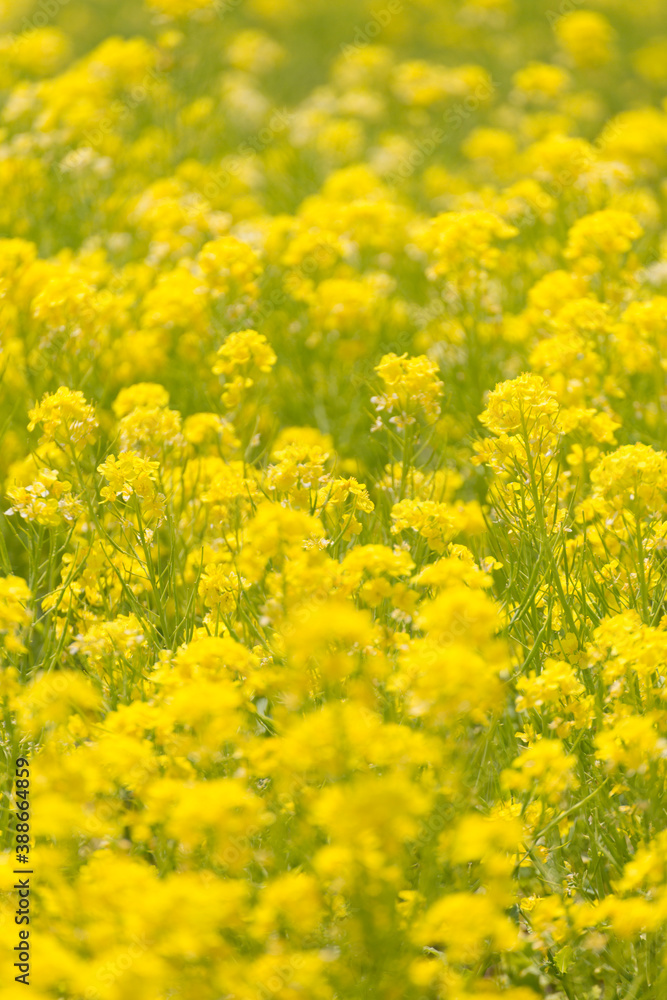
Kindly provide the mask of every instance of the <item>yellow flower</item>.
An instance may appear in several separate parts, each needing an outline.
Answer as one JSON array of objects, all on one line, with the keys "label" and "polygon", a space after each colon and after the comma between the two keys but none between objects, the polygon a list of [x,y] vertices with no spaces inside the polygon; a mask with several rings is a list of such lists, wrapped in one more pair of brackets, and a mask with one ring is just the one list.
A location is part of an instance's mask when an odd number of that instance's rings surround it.
[{"label": "yellow flower", "polygon": [[432,219],[423,233],[419,235],[419,243],[435,258],[432,275],[448,277],[460,271],[464,282],[466,269],[470,269],[474,272],[479,268],[489,271],[496,269],[501,259],[501,250],[495,245],[495,241],[509,239],[517,235],[518,230],[504,221],[500,216],[492,212],[476,211],[444,213]]},{"label": "yellow flower", "polygon": [[41,402],[29,411],[30,422],[27,430],[32,431],[37,425],[42,425],[43,431],[40,443],[54,441],[60,444],[80,445],[94,441],[94,432],[98,425],[94,407],[86,402],[83,393],[62,386],[54,393],[45,395]]},{"label": "yellow flower", "polygon": [[435,421],[440,414],[440,399],[443,383],[438,379],[438,364],[423,355],[410,358],[405,354],[400,356],[389,354],[383,357],[375,369],[384,384],[384,393],[371,399],[378,412],[396,413],[389,420],[401,427],[415,421],[415,414],[421,411],[429,422]]},{"label": "yellow flower", "polygon": [[552,99],[560,96],[570,83],[569,74],[559,66],[536,62],[531,62],[524,68],[516,72],[512,78],[514,86],[530,98],[543,99]]},{"label": "yellow flower", "polygon": [[32,596],[29,588],[25,580],[16,576],[5,576],[0,578],[0,637],[3,641],[4,647],[8,652],[25,652],[25,648],[19,638],[22,629],[29,625],[32,618],[31,612],[26,606],[31,600]]},{"label": "yellow flower", "polygon": [[564,254],[567,259],[579,262],[590,262],[591,270],[597,270],[606,262],[621,254],[626,253],[632,245],[644,232],[641,226],[629,212],[608,209],[582,217],[572,227],[568,235],[568,241]]},{"label": "yellow flower", "polygon": [[541,739],[514,760],[511,768],[503,772],[502,779],[505,787],[520,794],[527,792],[531,796],[541,796],[548,802],[556,805],[560,804],[565,793],[579,784],[575,773],[576,757],[566,753],[561,740]]},{"label": "yellow flower", "polygon": [[112,405],[113,410],[117,418],[121,419],[138,407],[153,409],[165,407],[169,404],[169,394],[163,386],[153,383],[138,383],[120,391]]},{"label": "yellow flower", "polygon": [[557,430],[557,416],[559,408],[555,395],[540,376],[526,373],[515,379],[500,384],[489,394],[487,406],[479,419],[493,434],[525,434],[533,439],[540,435],[549,436]]},{"label": "yellow flower", "polygon": [[512,951],[518,944],[518,930],[505,914],[502,906],[487,896],[479,893],[464,892],[445,895],[432,905],[425,915],[416,925],[412,936],[419,945],[433,947],[445,947],[451,962],[468,964],[478,960],[489,950]]},{"label": "yellow flower", "polygon": [[595,497],[599,499],[609,513],[627,510],[637,517],[653,516],[666,511],[667,495],[667,455],[643,444],[625,445],[604,456],[591,473]]},{"label": "yellow flower", "polygon": [[612,44],[615,33],[606,18],[597,12],[584,10],[567,13],[556,20],[555,30],[559,40],[576,65],[585,68],[602,66],[612,58]]}]

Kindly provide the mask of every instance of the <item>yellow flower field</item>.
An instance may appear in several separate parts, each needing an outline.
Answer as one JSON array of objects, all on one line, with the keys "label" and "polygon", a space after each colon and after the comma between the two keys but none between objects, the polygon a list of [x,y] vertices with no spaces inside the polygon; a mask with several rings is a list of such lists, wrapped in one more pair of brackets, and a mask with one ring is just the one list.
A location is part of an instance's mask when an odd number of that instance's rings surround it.
[{"label": "yellow flower field", "polygon": [[2,710],[0,1000],[666,1000],[667,969],[667,1],[606,0],[0,0],[0,695]]}]

